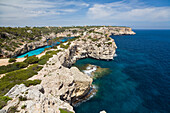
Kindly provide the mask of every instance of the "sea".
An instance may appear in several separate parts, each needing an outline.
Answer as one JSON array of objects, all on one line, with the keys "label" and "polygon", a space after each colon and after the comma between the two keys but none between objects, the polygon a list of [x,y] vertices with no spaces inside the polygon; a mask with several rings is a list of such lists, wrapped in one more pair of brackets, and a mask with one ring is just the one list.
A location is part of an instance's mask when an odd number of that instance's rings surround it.
[{"label": "sea", "polygon": [[104,109],[107,113],[170,113],[170,30],[134,30],[136,33],[136,35],[110,36],[115,40],[117,47],[116,54],[113,61],[106,61],[93,59],[89,58],[78,60],[75,65],[80,65],[91,64],[99,66],[103,68],[108,68],[112,71],[110,73],[104,76],[93,81],[93,85],[98,89],[97,93],[93,97],[77,106],[74,109],[76,113],[98,113]]}]

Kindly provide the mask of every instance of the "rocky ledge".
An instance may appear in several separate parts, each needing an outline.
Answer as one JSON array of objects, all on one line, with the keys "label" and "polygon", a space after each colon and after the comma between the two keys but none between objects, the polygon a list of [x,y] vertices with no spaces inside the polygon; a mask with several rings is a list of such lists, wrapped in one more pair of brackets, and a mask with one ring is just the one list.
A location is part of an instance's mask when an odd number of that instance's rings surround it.
[{"label": "rocky ledge", "polygon": [[72,67],[72,63],[73,64],[79,59],[90,57],[91,58],[106,60],[112,60],[117,48],[115,43],[113,39],[103,34],[93,33],[86,33],[81,37],[72,42],[69,48],[62,51],[55,55],[46,63],[41,71],[39,71],[37,75],[33,76],[30,80],[38,79],[42,80],[41,84],[34,86],[27,87],[22,84],[14,86],[6,95],[12,98],[12,100],[8,102],[7,106],[4,107],[0,112],[5,113],[9,111],[10,109],[15,108],[15,110],[21,113],[26,113],[24,112],[33,113],[37,113],[41,112],[48,113],[60,113],[61,109],[75,113],[72,106],[73,105],[89,95],[91,88],[93,79],[86,74],[81,72],[77,67]]}]

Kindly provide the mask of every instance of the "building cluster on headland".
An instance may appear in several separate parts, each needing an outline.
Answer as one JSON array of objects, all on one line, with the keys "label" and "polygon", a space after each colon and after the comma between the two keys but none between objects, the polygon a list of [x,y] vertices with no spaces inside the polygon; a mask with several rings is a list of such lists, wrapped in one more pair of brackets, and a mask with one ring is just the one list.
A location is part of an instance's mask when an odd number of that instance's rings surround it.
[{"label": "building cluster on headland", "polygon": [[[28,41],[27,39],[22,45],[17,47],[15,51],[9,51],[4,48],[1,49],[1,56],[6,57],[10,56],[10,57],[19,55],[31,50],[47,45],[47,39],[52,39],[55,37],[78,37],[75,39],[70,41],[49,50],[54,53],[49,59],[43,66],[41,70],[36,74],[28,79],[28,80],[32,81],[37,80],[41,80],[40,84],[36,85],[31,85],[28,87],[23,84],[16,85],[9,90],[5,95],[6,97],[10,98],[7,104],[0,111],[0,113],[6,113],[10,111],[10,110],[14,110],[23,113],[27,112],[30,113],[37,113],[41,112],[48,113],[62,113],[63,111],[75,113],[72,106],[80,102],[92,93],[90,93],[92,86],[93,78],[82,72],[76,67],[71,66],[78,60],[84,58],[92,58],[104,60],[112,60],[116,51],[117,47],[114,40],[108,36],[113,35],[135,35],[131,28],[127,27],[110,27],[112,26],[102,27],[103,26],[97,27],[76,27],[68,28],[63,29],[56,33],[53,32],[42,35],[42,36],[39,40],[30,42],[31,43],[24,43]],[[13,35],[4,32],[3,34],[9,37]],[[64,48],[61,46],[65,45],[64,46],[68,45],[68,47]],[[28,33],[33,33],[30,29]],[[50,27],[47,28],[50,29]]]}]

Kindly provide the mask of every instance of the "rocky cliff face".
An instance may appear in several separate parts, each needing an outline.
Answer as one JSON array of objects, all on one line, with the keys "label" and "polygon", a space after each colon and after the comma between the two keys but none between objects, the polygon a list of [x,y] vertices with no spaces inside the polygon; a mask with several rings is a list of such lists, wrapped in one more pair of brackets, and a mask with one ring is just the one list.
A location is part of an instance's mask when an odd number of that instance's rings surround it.
[{"label": "rocky cliff face", "polygon": [[43,37],[40,41],[36,41],[29,43],[25,43],[22,45],[16,48],[15,51],[9,51],[2,48],[1,52],[1,56],[6,57],[15,57],[19,55],[23,54],[29,51],[42,47],[47,45],[47,41],[46,40],[47,37]]},{"label": "rocky cliff face", "polygon": [[[79,59],[90,57],[92,58],[104,60],[112,60],[114,55],[116,51],[117,46],[116,45],[113,39],[109,38],[99,35],[94,35],[92,32],[92,34],[85,36],[78,40],[73,42],[71,45],[71,46],[65,53],[59,54],[61,63],[66,67],[70,67],[73,64]],[[91,38],[87,38],[90,36],[91,36]]]},{"label": "rocky cliff face", "polygon": [[127,27],[102,27],[98,29],[95,29],[96,32],[105,33],[103,34],[108,34],[109,36],[112,35],[133,35],[137,34],[133,31],[132,30],[131,28]]}]

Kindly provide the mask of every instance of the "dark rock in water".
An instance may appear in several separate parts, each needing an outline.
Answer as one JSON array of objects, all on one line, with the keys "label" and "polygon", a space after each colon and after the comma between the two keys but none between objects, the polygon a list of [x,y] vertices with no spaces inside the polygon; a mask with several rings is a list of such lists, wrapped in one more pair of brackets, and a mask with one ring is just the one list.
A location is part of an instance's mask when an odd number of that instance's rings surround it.
[{"label": "dark rock in water", "polygon": [[86,95],[72,99],[72,104],[70,105],[74,106],[78,106],[81,102],[88,101],[86,100],[90,99],[90,97],[92,97],[97,91],[98,90],[93,87],[92,86],[87,94],[86,92]]},{"label": "dark rock in water", "polygon": [[100,78],[110,73],[111,72],[109,68],[102,68],[99,66],[88,64],[86,64],[82,66],[77,66],[80,70],[81,71],[85,73],[91,77],[91,78],[95,79]]},{"label": "dark rock in water", "polygon": [[93,72],[92,71],[93,79],[95,79],[100,78],[110,73],[112,71],[108,68],[102,68],[98,66],[97,65],[97,70]]}]

